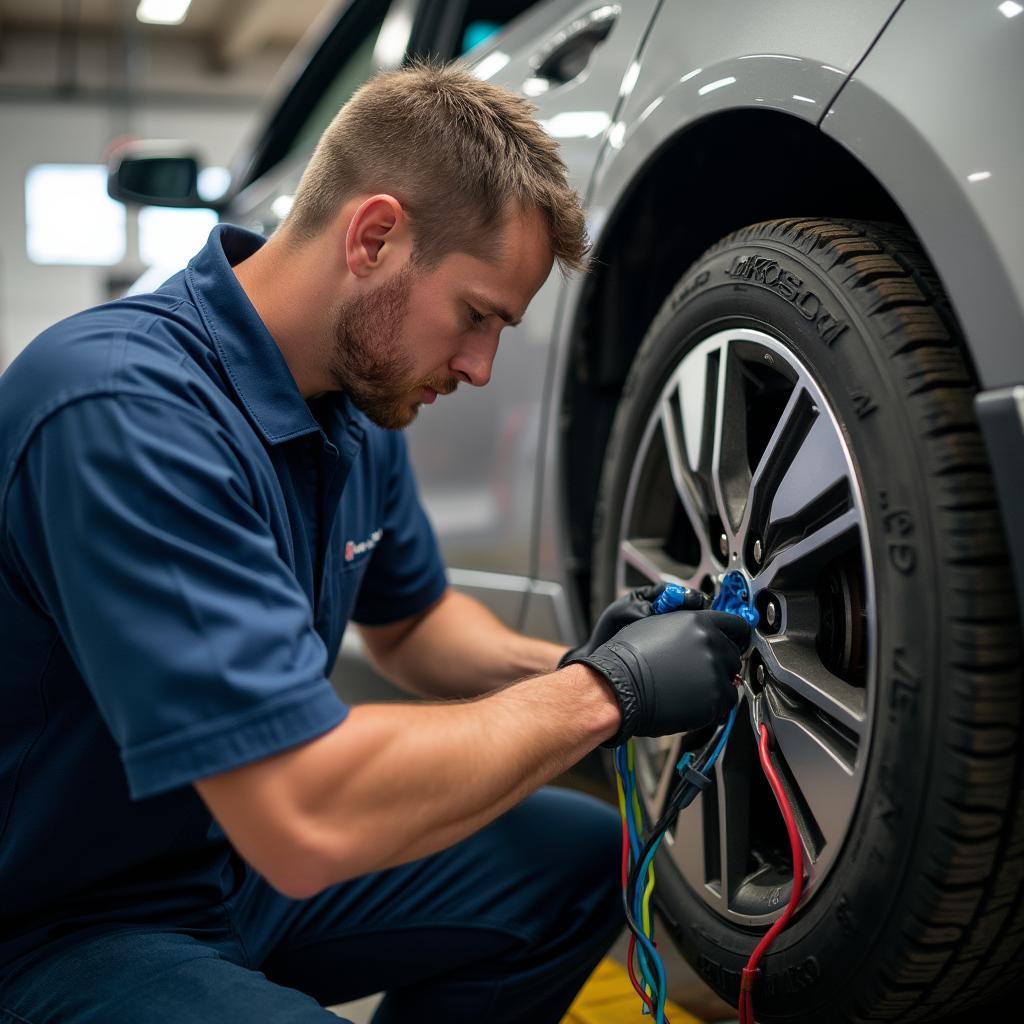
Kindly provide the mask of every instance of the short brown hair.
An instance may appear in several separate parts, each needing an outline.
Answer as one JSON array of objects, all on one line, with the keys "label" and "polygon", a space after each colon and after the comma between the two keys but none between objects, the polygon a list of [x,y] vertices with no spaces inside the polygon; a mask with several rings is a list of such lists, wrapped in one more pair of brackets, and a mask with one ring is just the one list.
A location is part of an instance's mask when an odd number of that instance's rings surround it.
[{"label": "short brown hair", "polygon": [[455,250],[485,257],[493,256],[496,232],[515,208],[537,208],[546,222],[553,254],[564,271],[584,267],[588,245],[580,198],[566,181],[566,168],[553,141],[534,118],[534,108],[523,99],[456,66],[418,63],[406,68],[377,75],[356,92],[326,128],[300,182],[284,227],[304,239],[320,234],[349,197],[380,192],[395,195],[409,216],[414,239],[413,260],[429,266]]}]

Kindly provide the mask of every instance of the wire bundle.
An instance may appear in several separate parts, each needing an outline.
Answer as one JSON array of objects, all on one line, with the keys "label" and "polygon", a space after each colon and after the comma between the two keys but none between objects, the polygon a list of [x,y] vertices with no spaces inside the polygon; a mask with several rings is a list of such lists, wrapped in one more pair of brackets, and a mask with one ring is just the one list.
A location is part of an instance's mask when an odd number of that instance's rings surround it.
[{"label": "wire bundle", "polygon": [[772,760],[769,748],[769,732],[763,721],[759,726],[758,748],[761,765],[774,794],[785,822],[790,843],[793,866],[793,880],[790,898],[784,911],[757,945],[742,972],[739,1003],[739,1024],[755,1024],[752,996],[752,987],[758,973],[758,963],[774,940],[790,920],[802,895],[803,883],[802,846],[793,811]]},{"label": "wire bundle", "polygon": [[723,726],[719,727],[695,758],[690,751],[683,755],[676,767],[679,776],[661,817],[648,832],[635,778],[635,755],[632,741],[615,749],[615,762],[620,809],[623,825],[622,852],[622,882],[627,923],[631,933],[627,963],[630,980],[644,1004],[644,1013],[654,1015],[656,1024],[664,1024],[667,993],[664,968],[654,940],[651,898],[655,883],[654,860],[664,835],[677,819],[678,815],[711,781],[710,773],[726,744],[737,714],[734,706]]}]

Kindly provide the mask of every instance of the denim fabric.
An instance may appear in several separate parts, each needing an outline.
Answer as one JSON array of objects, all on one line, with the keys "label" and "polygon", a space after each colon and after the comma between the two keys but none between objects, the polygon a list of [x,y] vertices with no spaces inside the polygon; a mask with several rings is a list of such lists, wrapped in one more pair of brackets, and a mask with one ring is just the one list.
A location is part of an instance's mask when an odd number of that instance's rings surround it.
[{"label": "denim fabric", "polygon": [[618,879],[619,825],[615,810],[585,795],[545,788],[458,846],[421,860],[339,885],[307,901],[288,900],[250,872],[238,892],[187,929],[140,925],[68,935],[16,960],[0,976],[0,1020],[5,1024],[229,1024],[258,1021],[286,1024],[338,1020],[320,1008],[386,990],[373,1024],[457,1024],[464,1021],[510,1024],[556,1023],[622,927]]}]

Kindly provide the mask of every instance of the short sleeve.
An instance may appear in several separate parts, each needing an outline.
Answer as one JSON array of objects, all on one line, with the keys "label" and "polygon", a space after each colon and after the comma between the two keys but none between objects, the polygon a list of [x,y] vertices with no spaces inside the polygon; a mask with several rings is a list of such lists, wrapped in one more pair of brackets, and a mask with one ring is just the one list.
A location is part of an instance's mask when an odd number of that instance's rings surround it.
[{"label": "short sleeve", "polygon": [[46,420],[29,443],[7,499],[10,545],[30,586],[54,621],[120,750],[133,798],[149,796],[281,751],[314,738],[344,720],[346,709],[325,679],[326,655],[307,597],[281,554],[268,519],[257,510],[254,469],[215,420],[184,402],[143,396],[103,395],[74,402]]},{"label": "short sleeve", "polygon": [[424,610],[439,599],[447,588],[447,577],[434,531],[421,505],[404,438],[394,431],[384,437],[390,449],[387,456],[387,489],[385,497],[382,536],[374,551],[360,588],[352,616],[355,622],[367,625],[381,625],[407,618]]}]

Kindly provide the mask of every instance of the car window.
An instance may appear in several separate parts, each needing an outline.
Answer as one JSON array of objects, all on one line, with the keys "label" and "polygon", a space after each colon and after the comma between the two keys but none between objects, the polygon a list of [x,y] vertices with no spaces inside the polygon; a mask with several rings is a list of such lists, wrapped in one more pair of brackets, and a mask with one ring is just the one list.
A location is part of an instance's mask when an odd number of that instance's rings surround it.
[{"label": "car window", "polygon": [[446,48],[444,40],[446,33],[443,26],[434,45],[446,58],[459,57],[483,43],[517,17],[537,4],[539,0],[464,0],[459,11],[459,4],[453,4],[451,9],[458,19],[451,41],[454,45]]},{"label": "car window", "polygon": [[376,43],[387,9],[387,4],[380,4],[380,15],[367,30],[364,38],[342,63],[333,79],[321,95],[297,132],[288,153],[310,151],[314,148],[322,133],[341,107],[370,76],[374,69],[373,56]]}]

